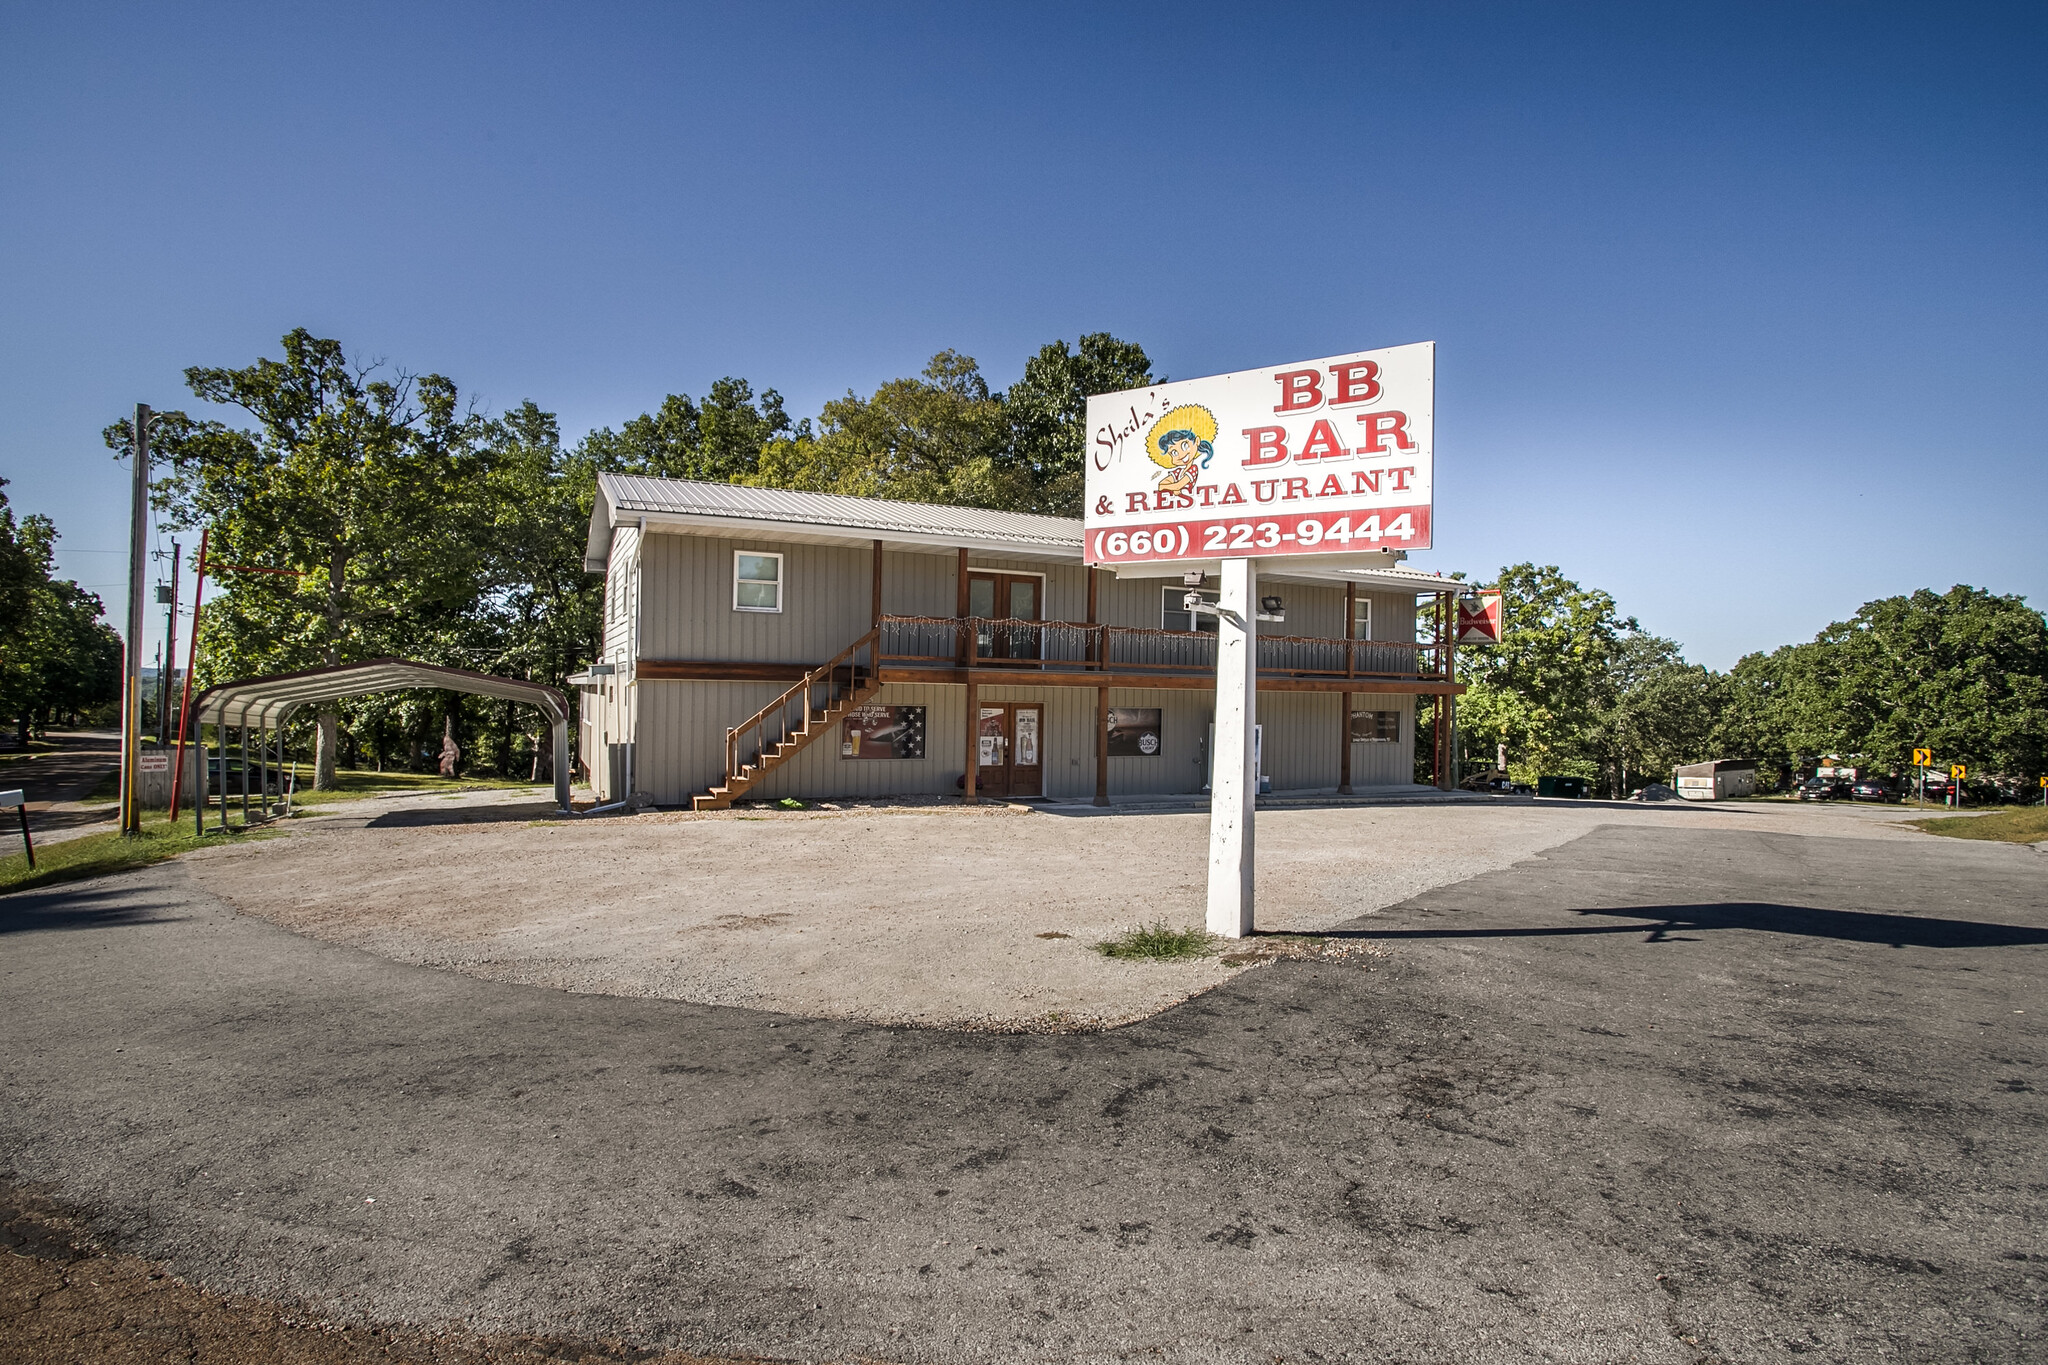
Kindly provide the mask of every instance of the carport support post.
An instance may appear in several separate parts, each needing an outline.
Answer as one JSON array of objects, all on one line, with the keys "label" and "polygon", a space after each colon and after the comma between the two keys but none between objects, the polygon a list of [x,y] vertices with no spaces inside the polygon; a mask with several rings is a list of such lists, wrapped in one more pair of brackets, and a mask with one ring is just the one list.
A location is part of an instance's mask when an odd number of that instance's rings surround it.
[{"label": "carport support post", "polygon": [[246,829],[249,822],[249,802],[250,794],[248,729],[245,718],[242,724],[237,727],[239,743],[241,776],[241,809],[243,825]]},{"label": "carport support post", "polygon": [[1206,925],[1210,933],[1231,939],[1245,936],[1254,928],[1254,827],[1258,777],[1255,757],[1257,561],[1236,557],[1222,560],[1218,609],[1217,674],[1215,709],[1215,753],[1212,760],[1212,795]]},{"label": "carport support post", "polygon": [[[198,762],[198,781],[193,796],[193,808],[195,820],[195,835],[204,836],[204,819],[209,799],[210,776],[204,738],[203,724],[194,723],[191,728],[195,738]],[[184,751],[180,748],[179,763],[183,763]]]},{"label": "carport support post", "polygon": [[558,805],[565,813],[571,810],[571,793],[569,743],[567,717],[555,720],[552,729],[554,775],[554,791]]}]

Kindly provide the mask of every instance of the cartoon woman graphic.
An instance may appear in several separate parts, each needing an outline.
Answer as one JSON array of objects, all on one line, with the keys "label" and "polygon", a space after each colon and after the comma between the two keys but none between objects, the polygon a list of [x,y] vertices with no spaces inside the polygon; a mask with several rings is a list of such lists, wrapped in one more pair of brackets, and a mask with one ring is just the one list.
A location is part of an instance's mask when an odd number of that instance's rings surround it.
[{"label": "cartoon woman graphic", "polygon": [[1213,443],[1218,429],[1217,420],[1210,410],[1200,405],[1188,404],[1169,409],[1153,426],[1145,437],[1148,456],[1166,471],[1157,482],[1161,493],[1180,493],[1195,486],[1214,453]]}]

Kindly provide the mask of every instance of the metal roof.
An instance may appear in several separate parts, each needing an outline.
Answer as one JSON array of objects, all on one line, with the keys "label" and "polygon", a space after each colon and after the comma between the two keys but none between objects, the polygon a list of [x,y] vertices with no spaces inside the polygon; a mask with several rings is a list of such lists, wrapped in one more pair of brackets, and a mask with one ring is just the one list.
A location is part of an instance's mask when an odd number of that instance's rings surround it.
[{"label": "metal roof", "polygon": [[728,524],[736,529],[803,528],[854,538],[978,548],[1078,559],[1082,546],[1082,523],[1079,519],[781,489],[605,473],[598,476],[598,493],[586,549],[586,567],[597,573],[606,568],[612,526],[644,516],[693,526]]},{"label": "metal roof", "polygon": [[571,712],[564,693],[546,684],[396,658],[382,658],[356,663],[234,681],[209,688],[194,699],[194,717],[201,723],[247,726],[274,726],[305,706],[373,692],[411,688],[445,689],[536,705],[554,722],[566,721]]}]

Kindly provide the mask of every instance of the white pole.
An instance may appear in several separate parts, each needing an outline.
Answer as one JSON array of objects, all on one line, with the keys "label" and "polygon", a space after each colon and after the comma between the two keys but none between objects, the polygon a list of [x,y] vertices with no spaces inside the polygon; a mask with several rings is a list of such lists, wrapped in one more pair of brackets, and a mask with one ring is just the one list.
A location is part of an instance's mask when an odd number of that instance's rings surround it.
[{"label": "white pole", "polygon": [[1222,560],[1218,609],[1217,682],[1215,697],[1215,753],[1212,758],[1212,799],[1206,928],[1211,934],[1239,939],[1254,930],[1254,824],[1258,782],[1255,760],[1257,561],[1239,558]]}]

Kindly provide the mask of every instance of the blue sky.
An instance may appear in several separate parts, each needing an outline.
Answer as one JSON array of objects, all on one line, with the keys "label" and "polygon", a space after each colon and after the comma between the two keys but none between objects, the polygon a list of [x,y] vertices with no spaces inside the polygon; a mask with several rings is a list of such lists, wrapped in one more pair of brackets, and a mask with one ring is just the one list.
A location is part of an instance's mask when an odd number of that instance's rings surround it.
[{"label": "blue sky", "polygon": [[2036,6],[1237,6],[84,6],[3,4],[0,16],[0,469],[16,508],[58,518],[65,568],[121,609],[127,489],[97,432],[138,401],[189,409],[185,366],[247,364],[300,324],[409,369],[446,373],[494,410],[530,398],[559,413],[570,439],[733,373],[784,392],[794,413],[919,368],[942,347],[973,354],[1000,387],[1045,340],[1101,329],[1138,342],[1175,378],[1432,338],[1439,343],[1438,546],[1418,566],[1483,574],[1518,559],[1557,564],[1711,666],[1812,634],[1869,598],[1960,581],[2048,603],[2048,384],[2048,11]]}]

